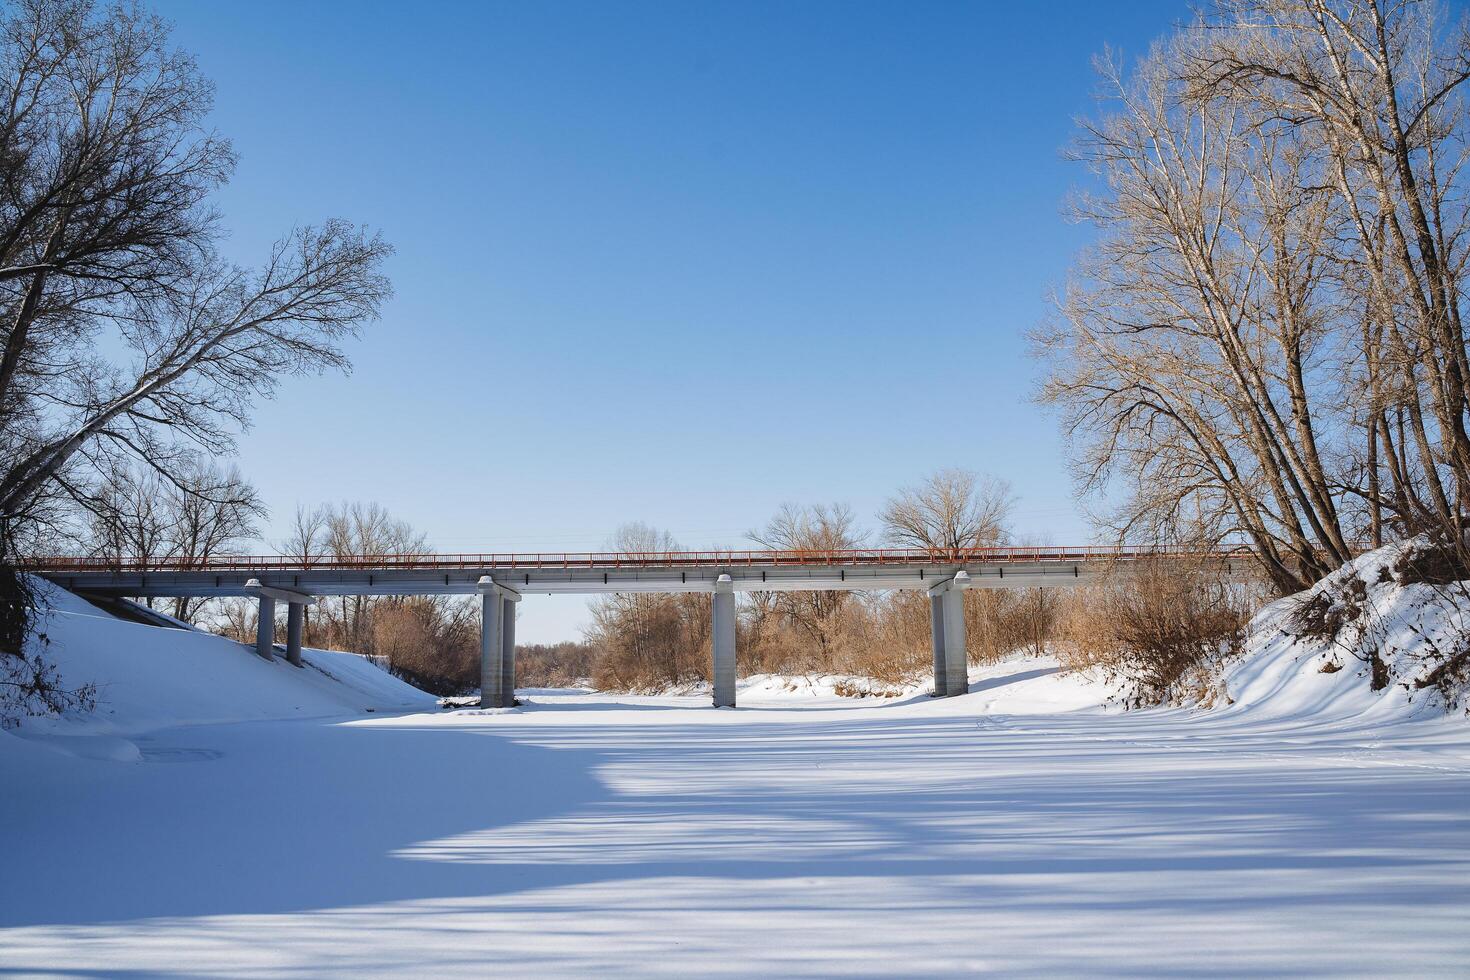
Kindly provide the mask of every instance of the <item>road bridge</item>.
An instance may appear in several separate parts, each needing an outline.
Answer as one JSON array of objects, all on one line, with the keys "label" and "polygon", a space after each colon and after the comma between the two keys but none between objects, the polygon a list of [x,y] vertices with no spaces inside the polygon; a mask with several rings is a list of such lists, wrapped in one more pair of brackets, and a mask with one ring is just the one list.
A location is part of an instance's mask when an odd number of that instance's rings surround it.
[{"label": "road bridge", "polygon": [[970,589],[1072,587],[1093,581],[1116,566],[1145,560],[1210,561],[1229,573],[1246,568],[1249,553],[1091,547],[992,547],[957,549],[730,550],[631,553],[536,553],[391,555],[363,557],[301,556],[221,556],[203,562],[133,559],[49,558],[32,563],[33,570],[62,586],[89,595],[132,598],[249,596],[261,603],[256,653],[272,661],[275,604],[287,603],[287,661],[300,667],[302,611],[324,596],[468,594],[480,595],[482,619],[482,705],[508,706],[514,703],[515,676],[514,605],[528,595],[651,592],[694,592],[711,594],[713,703],[717,707],[735,706],[735,593],[761,591],[922,589],[930,598],[935,696],[955,696],[969,691],[962,593]]}]

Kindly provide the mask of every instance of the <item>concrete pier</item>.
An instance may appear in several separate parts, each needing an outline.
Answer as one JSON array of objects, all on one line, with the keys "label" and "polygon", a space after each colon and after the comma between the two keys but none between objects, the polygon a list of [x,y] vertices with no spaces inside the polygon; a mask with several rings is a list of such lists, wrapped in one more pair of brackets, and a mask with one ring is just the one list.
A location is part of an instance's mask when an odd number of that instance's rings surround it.
[{"label": "concrete pier", "polygon": [[942,697],[946,696],[947,686],[944,634],[943,594],[929,596],[930,606],[932,654],[933,658],[933,696]]},{"label": "concrete pier", "polygon": [[287,661],[295,667],[302,667],[303,663],[301,649],[305,604],[291,601],[288,605],[287,630]]},{"label": "concrete pier", "polygon": [[487,576],[480,581],[482,608],[481,667],[481,708],[500,707],[502,700],[501,691],[502,673],[501,669],[503,600]]},{"label": "concrete pier", "polygon": [[945,696],[955,696],[968,693],[968,667],[964,610],[964,588],[968,586],[969,576],[961,570],[942,594],[944,660],[945,664]]},{"label": "concrete pier", "polygon": [[515,601],[508,597],[502,595],[500,624],[502,640],[500,668],[501,672],[500,691],[500,707],[511,707],[515,706],[515,689],[516,685],[515,664]]},{"label": "concrete pier", "polygon": [[260,595],[259,602],[256,647],[257,654],[268,661],[274,661],[273,643],[275,608],[275,599],[267,595]]},{"label": "concrete pier", "polygon": [[721,574],[716,581],[712,598],[712,661],[713,703],[715,707],[734,707],[736,703],[736,621],[735,598],[732,579],[728,574]]}]

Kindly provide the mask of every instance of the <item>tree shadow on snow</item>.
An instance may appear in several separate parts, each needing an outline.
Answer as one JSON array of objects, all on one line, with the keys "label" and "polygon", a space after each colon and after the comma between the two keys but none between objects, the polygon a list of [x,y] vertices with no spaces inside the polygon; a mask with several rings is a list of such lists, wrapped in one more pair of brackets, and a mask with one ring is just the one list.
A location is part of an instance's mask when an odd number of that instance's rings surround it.
[{"label": "tree shadow on snow", "polygon": [[[753,714],[708,720],[530,723],[515,717],[252,724],[178,729],[160,733],[143,747],[174,763],[127,765],[73,761],[71,771],[29,787],[6,834],[10,849],[0,893],[0,925],[94,925],[165,917],[302,912],[398,901],[506,896],[541,888],[662,877],[748,879],[937,877],[946,882],[934,900],[957,911],[1028,903],[1062,916],[1075,908],[1053,895],[1045,875],[1188,875],[1190,891],[1097,887],[1085,905],[1156,913],[1217,912],[1263,896],[1207,884],[1226,872],[1352,871],[1458,864],[1465,883],[1470,794],[1461,772],[1310,765],[1320,747],[1241,739],[1240,751],[1276,753],[1278,762],[1232,765],[1226,734],[1178,744],[1155,736],[1189,729],[1187,720],[1127,719],[916,717],[846,720],[828,713],[779,722]],[[1373,904],[1470,902],[1470,883],[1332,895],[1333,902]],[[1323,901],[1310,877],[1287,873],[1265,899],[1282,907]]]}]

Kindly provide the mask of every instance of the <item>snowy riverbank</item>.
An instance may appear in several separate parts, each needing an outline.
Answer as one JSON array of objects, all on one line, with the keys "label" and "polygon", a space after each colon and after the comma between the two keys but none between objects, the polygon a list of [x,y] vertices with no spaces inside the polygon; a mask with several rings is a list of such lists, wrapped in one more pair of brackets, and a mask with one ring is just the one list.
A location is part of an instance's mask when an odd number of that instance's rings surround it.
[{"label": "snowy riverbank", "polygon": [[64,678],[102,682],[97,714],[28,722],[0,738],[0,850],[0,972],[228,976],[479,976],[492,969],[522,974],[933,975],[974,973],[1456,975],[1470,953],[1470,726],[1405,690],[1373,694],[1361,665],[1323,673],[1321,651],[1264,632],[1286,606],[1265,612],[1247,655],[1226,678],[1233,704],[1215,709],[1118,710],[1101,680],[1059,671],[1055,660],[1020,658],[972,670],[970,695],[936,701],[917,689],[893,698],[838,697],[832,678],[744,678],[738,711],[713,711],[702,694],[638,698],[583,691],[522,690],[523,707],[499,712],[451,711],[353,655],[308,652],[308,670],[260,661],[248,648],[214,636],[124,623],[60,592],[46,628]]}]

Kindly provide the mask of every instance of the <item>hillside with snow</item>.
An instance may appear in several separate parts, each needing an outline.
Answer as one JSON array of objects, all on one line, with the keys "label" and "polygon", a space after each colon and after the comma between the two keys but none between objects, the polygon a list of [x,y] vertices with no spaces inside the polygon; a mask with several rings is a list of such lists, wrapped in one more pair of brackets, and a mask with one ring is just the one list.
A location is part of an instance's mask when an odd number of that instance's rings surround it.
[{"label": "hillside with snow", "polygon": [[119,736],[112,749],[128,755],[123,736],[169,726],[279,719],[356,716],[370,713],[434,708],[437,701],[354,654],[316,650],[303,651],[304,668],[295,668],[282,659],[266,663],[250,646],[181,625],[175,630],[119,619],[67,590],[42,582],[44,604],[30,649],[58,667],[62,686],[97,685],[97,709],[60,718],[25,718],[18,734],[87,752],[87,736]]},{"label": "hillside with snow", "polygon": [[1243,655],[1225,674],[1227,696],[1243,708],[1309,720],[1343,717],[1434,718],[1448,713],[1464,715],[1470,679],[1470,583],[1446,575],[1446,562],[1420,539],[1367,552],[1303,593],[1272,603],[1260,611],[1249,626]]}]

